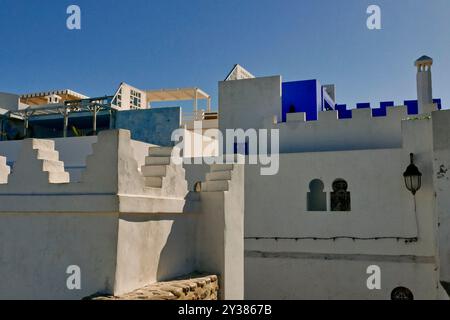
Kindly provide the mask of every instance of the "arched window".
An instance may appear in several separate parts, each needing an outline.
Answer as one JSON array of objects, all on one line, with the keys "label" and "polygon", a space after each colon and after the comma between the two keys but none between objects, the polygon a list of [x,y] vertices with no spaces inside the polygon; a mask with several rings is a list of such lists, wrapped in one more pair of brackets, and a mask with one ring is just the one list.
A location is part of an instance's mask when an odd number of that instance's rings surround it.
[{"label": "arched window", "polygon": [[197,192],[201,192],[201,181],[200,183],[199,181],[195,183],[193,189],[193,191],[199,193]]},{"label": "arched window", "polygon": [[324,190],[324,185],[322,181],[318,179],[315,179],[310,182],[309,187],[310,191],[307,194],[307,210],[310,211],[327,211],[326,200],[326,193],[322,190]]},{"label": "arched window", "polygon": [[292,106],[291,104],[288,110],[288,113],[295,113],[296,111],[295,107],[292,103]]},{"label": "arched window", "polygon": [[414,298],[413,294],[408,288],[404,287],[398,287],[394,289],[393,289],[391,293],[391,300],[414,300]]},{"label": "arched window", "polygon": [[330,203],[331,211],[351,211],[351,205],[350,192],[347,191],[348,187],[348,183],[343,179],[336,179],[332,184],[333,193],[331,191]]}]

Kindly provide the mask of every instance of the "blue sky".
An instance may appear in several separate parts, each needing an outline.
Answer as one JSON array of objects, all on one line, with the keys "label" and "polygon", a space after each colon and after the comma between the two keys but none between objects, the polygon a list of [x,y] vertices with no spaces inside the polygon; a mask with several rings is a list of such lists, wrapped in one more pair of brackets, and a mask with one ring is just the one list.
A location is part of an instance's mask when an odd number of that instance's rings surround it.
[{"label": "blue sky", "polygon": [[[450,0],[444,0],[313,0],[130,0],[126,1],[104,0],[44,0],[0,0],[0,91],[21,93],[52,89],[69,88],[91,96],[112,94],[119,83],[124,81],[143,89],[197,86],[213,95],[213,107],[217,106],[217,82],[223,79],[234,64],[239,63],[257,76],[281,74],[284,81],[318,78],[323,84],[336,83],[337,101],[354,107],[356,102],[394,100],[398,105],[405,99],[416,98],[414,60],[424,53],[434,58],[433,74],[434,96],[442,98],[445,106],[450,107]],[[80,5],[82,13],[82,30],[72,32],[66,28],[66,8],[71,4]],[[369,31],[366,26],[366,10],[369,4],[379,4],[382,15],[382,30]]]}]

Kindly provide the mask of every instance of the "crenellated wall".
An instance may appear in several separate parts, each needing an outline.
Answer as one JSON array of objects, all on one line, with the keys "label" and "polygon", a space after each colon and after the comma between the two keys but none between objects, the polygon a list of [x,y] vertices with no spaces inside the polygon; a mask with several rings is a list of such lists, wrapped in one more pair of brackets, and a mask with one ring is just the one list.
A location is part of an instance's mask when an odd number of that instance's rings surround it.
[{"label": "crenellated wall", "polygon": [[[102,131],[92,146],[92,153],[87,158],[79,181],[72,181],[52,140],[29,139],[22,142],[10,174],[5,157],[0,157],[0,264],[0,298],[47,299],[78,299],[98,292],[120,295],[155,282],[169,279],[196,271],[211,272],[221,276],[221,297],[239,299],[243,298],[243,281],[239,283],[232,279],[243,275],[243,199],[235,193],[244,178],[238,166],[226,169],[232,173],[226,188],[204,191],[199,194],[188,193],[184,167],[177,162],[176,150],[138,143],[130,139],[130,132],[123,130]],[[82,283],[81,290],[69,290],[66,285],[67,267],[73,265],[80,266]],[[211,216],[226,223],[209,224]],[[233,223],[226,222],[229,218],[233,218]],[[230,259],[241,255],[242,259]],[[237,285],[227,285],[231,281]]]},{"label": "crenellated wall", "polygon": [[[447,170],[449,163],[448,129],[450,111],[435,111],[431,116],[413,117],[406,121],[406,107],[392,107],[385,118],[372,117],[369,109],[353,110],[353,119],[337,119],[336,111],[320,112],[318,121],[304,122],[301,115],[272,126],[280,129],[280,158],[278,175],[260,176],[260,165],[247,165],[245,179],[245,287],[247,299],[390,299],[391,290],[401,286],[409,288],[417,299],[438,299],[447,297],[438,282],[448,279],[448,191]],[[350,193],[350,209],[346,211],[332,211],[333,182],[337,179],[345,179]],[[403,173],[408,165],[410,152],[414,154],[415,163],[422,173],[422,185],[414,198],[405,186]],[[310,183],[315,179],[322,181],[325,211],[308,210],[308,194],[313,192]],[[368,277],[367,268],[373,264],[381,268],[381,290],[368,290],[366,283]]]},{"label": "crenellated wall", "polygon": [[319,112],[318,120],[305,122],[303,114],[288,114],[287,121],[270,125],[272,129],[279,129],[280,137],[280,153],[305,152],[351,150],[377,149],[392,148],[398,148],[402,146],[402,140],[401,121],[408,118],[407,110],[406,106],[388,107],[386,116],[382,117],[372,116],[372,109],[366,108],[354,109],[350,111],[352,118],[344,119],[338,119],[339,111],[329,111]]}]

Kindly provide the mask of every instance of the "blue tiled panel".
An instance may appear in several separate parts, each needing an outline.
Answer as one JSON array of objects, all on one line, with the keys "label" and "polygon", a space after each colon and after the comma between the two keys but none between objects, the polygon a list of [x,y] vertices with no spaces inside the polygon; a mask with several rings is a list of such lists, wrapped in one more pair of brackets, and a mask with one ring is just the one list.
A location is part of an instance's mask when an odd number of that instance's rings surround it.
[{"label": "blue tiled panel", "polygon": [[157,108],[141,110],[118,111],[116,115],[115,127],[118,129],[126,129],[130,130],[132,139],[141,141],[162,146],[173,146],[174,144],[171,140],[172,132],[180,127],[181,115],[181,111],[180,107],[169,107],[165,108]]}]

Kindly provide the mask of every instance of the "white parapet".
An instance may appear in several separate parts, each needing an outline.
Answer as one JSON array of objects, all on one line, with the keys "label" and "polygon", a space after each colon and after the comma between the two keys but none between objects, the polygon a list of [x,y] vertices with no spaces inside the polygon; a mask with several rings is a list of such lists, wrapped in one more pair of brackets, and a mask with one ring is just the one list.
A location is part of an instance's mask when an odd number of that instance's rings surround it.
[{"label": "white parapet", "polygon": [[289,122],[299,121],[300,122],[305,122],[306,120],[306,113],[304,112],[297,112],[295,113],[287,113],[286,116],[286,121]]},{"label": "white parapet", "polygon": [[[244,231],[243,167],[238,165],[224,166],[208,175],[211,183],[227,184],[228,188],[214,187],[214,192],[199,192],[195,200],[189,200],[184,168],[175,159],[172,148],[156,148],[145,145],[138,146],[131,140],[129,131],[122,130],[101,131],[92,147],[93,153],[87,157],[85,169],[79,182],[57,184],[49,182],[49,174],[62,174],[64,166],[51,140],[25,140],[7,184],[0,184],[0,233],[2,241],[0,272],[0,299],[78,299],[101,292],[117,295],[129,292],[166,278],[176,277],[199,270],[217,274],[221,282],[220,295],[221,299],[243,299],[243,281]],[[83,274],[91,275],[83,280],[81,290],[68,290],[58,274],[64,273],[71,264],[81,266]],[[8,178],[9,170],[4,157],[0,157],[0,178]],[[169,164],[148,164],[148,158],[169,158]],[[146,162],[141,147],[146,148],[148,156]],[[144,165],[139,172],[138,165]],[[143,156],[138,160],[136,154]]]},{"label": "white parapet", "polygon": [[333,124],[335,123],[333,122],[338,120],[338,111],[334,110],[330,110],[328,111],[323,111],[318,113],[318,119],[319,121],[327,123],[328,122],[332,122],[329,124]]},{"label": "white parapet", "polygon": [[317,121],[294,121],[289,117],[296,117],[296,114],[287,114],[287,121],[271,125],[271,129],[279,129],[279,139],[280,153],[320,151],[355,150],[390,148],[400,147],[402,143],[401,122],[408,117],[406,106],[386,107],[386,116],[378,117],[373,117],[371,108],[351,109],[352,117],[347,119],[338,119],[338,111],[332,110],[319,112]]},{"label": "white parapet", "polygon": [[[171,148],[152,148],[148,151],[149,155],[146,160],[142,159],[140,163],[146,163],[141,173],[135,154],[129,131],[125,130],[101,131],[96,142],[92,146],[92,153],[86,157],[86,168],[82,171],[80,181],[73,182],[69,181],[69,173],[65,171],[64,162],[59,160],[59,152],[55,150],[55,142],[51,140],[33,139],[23,140],[17,157],[14,162],[14,169],[11,174],[4,158],[0,161],[0,193],[4,200],[12,195],[34,195],[33,201],[21,201],[15,198],[0,202],[0,210],[15,212],[20,211],[51,211],[58,210],[63,212],[70,211],[113,211],[118,210],[152,212],[182,212],[186,194],[188,193],[184,170],[181,165],[176,165],[171,162]],[[87,195],[82,202],[75,195]]]},{"label": "white parapet", "polygon": [[65,171],[63,162],[59,161],[58,154],[54,149],[56,144],[52,140],[32,139],[27,139],[22,142],[22,148],[15,164],[15,169],[11,174],[8,180],[8,189],[18,191],[25,191],[31,188],[35,189],[35,192],[41,192],[45,191],[45,185],[52,184],[65,184],[69,183],[69,174]]}]

